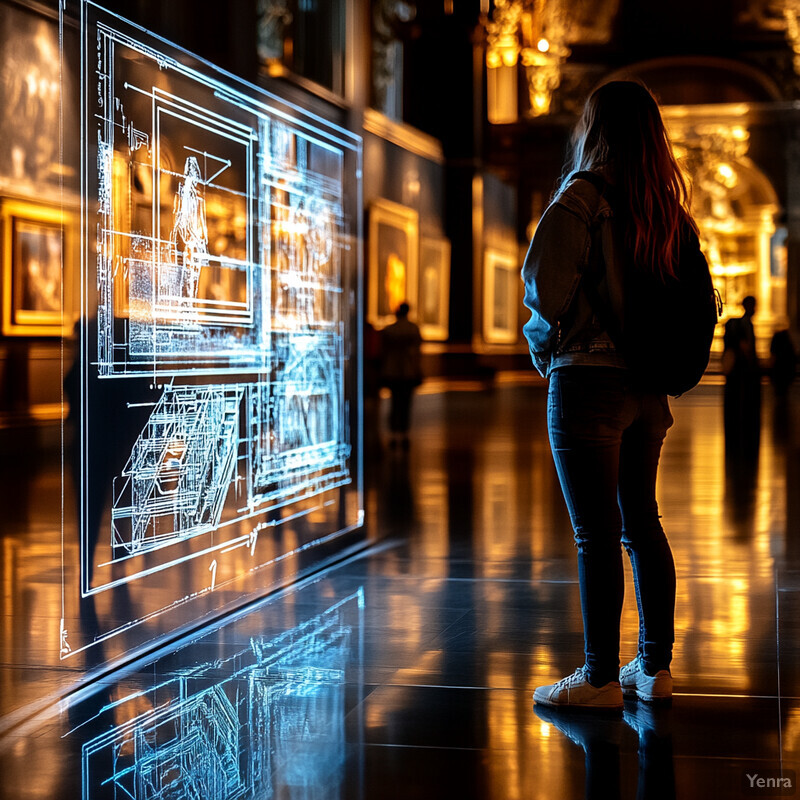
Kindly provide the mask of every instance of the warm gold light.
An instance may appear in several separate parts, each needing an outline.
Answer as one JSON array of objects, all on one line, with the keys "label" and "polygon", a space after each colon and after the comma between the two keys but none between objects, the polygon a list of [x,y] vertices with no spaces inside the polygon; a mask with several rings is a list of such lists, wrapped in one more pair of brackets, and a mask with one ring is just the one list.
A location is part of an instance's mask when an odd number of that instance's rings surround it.
[{"label": "warm gold light", "polygon": [[491,69],[501,68],[502,66],[509,67],[516,65],[518,59],[519,49],[514,43],[507,43],[487,50],[486,60],[487,66]]},{"label": "warm gold light", "polygon": [[534,93],[531,98],[534,116],[538,116],[548,112],[550,105],[550,98],[547,94],[541,93]]},{"label": "warm gold light", "polygon": [[571,53],[567,45],[567,19],[565,9],[559,0],[495,0],[491,17],[487,12],[483,21],[487,36],[486,63],[489,70],[487,91],[490,123],[511,122],[516,119],[516,81],[510,74],[501,77],[494,74],[500,67],[513,68],[521,61],[527,79],[529,99],[529,115],[535,117],[549,113],[553,94],[560,84],[561,66]]},{"label": "warm gold light", "polygon": [[540,723],[539,730],[540,736],[543,738],[549,738],[551,731],[551,726],[543,721]]},{"label": "warm gold light", "polygon": [[793,62],[795,71],[800,76],[800,0],[784,0],[783,14],[786,27],[786,36],[794,54]]},{"label": "warm gold light", "polygon": [[486,21],[487,39],[486,63],[489,68],[496,68],[502,66],[514,66],[517,62],[520,48],[518,34],[518,28],[522,12],[522,7],[518,0],[496,0],[492,17]]},{"label": "warm gold light", "polygon": [[[685,152],[685,166],[692,176],[693,192],[693,210],[700,232],[701,243],[710,265],[715,285],[726,300],[726,309],[722,321],[738,313],[738,302],[746,294],[756,295],[761,309],[759,339],[767,342],[772,331],[785,324],[786,292],[784,280],[773,272],[776,264],[771,245],[771,239],[775,231],[774,215],[778,209],[777,198],[770,181],[748,156],[750,137],[747,123],[750,109],[744,104],[717,105],[697,108],[690,113],[683,109],[668,109],[672,141]],[[720,335],[715,342],[715,353],[722,350],[722,341]]]},{"label": "warm gold light", "polygon": [[518,54],[518,50],[513,47],[509,47],[501,50],[502,61],[504,66],[508,66],[509,67],[514,66],[517,62]]},{"label": "warm gold light", "polygon": [[391,312],[394,312],[401,303],[406,301],[407,271],[405,262],[395,253],[390,253],[386,263],[385,290]]},{"label": "warm gold light", "polygon": [[501,55],[499,51],[492,49],[487,50],[486,59],[487,67],[490,69],[496,69],[502,66],[503,61]]},{"label": "warm gold light", "polygon": [[717,167],[716,174],[717,178],[726,188],[730,189],[735,187],[738,181],[737,174],[730,164],[724,162],[720,162]]}]

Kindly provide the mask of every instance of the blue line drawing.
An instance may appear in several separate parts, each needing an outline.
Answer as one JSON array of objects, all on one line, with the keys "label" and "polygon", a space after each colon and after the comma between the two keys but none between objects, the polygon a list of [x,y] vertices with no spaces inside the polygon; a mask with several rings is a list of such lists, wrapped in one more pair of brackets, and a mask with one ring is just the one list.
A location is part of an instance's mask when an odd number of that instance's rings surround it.
[{"label": "blue line drawing", "polygon": [[178,538],[185,538],[215,529],[219,523],[223,505],[233,473],[239,441],[239,406],[243,391],[242,387],[167,387],[149,419],[146,429],[135,443],[128,463],[114,485],[114,506],[112,510],[112,548],[120,548],[129,554],[155,549]]},{"label": "blue line drawing", "polygon": [[66,736],[79,736],[83,727],[91,722],[91,730],[107,724],[109,729],[82,744],[82,798],[91,800],[101,788],[104,796],[140,800],[196,797],[205,800],[250,800],[277,797],[325,798],[339,796],[345,765],[345,685],[350,684],[361,694],[360,662],[364,599],[363,588],[321,613],[275,638],[251,638],[249,646],[223,658],[167,674],[158,683],[110,703]]},{"label": "blue line drawing", "polygon": [[[98,198],[100,225],[97,260],[99,305],[98,352],[101,377],[144,372],[177,374],[191,372],[201,363],[214,362],[216,371],[237,366],[264,368],[269,346],[268,319],[258,314],[256,296],[263,294],[267,271],[255,242],[255,186],[257,119],[251,115],[247,123],[185,101],[155,85],[137,85],[123,79],[131,49],[141,57],[143,49],[119,42],[114,30],[98,27],[99,57],[98,93],[103,95],[105,113],[96,119],[99,153]],[[129,148],[131,127],[137,131],[136,140],[150,145]]]},{"label": "blue line drawing", "polygon": [[[130,67],[135,57],[152,59],[162,70],[150,73],[154,81],[169,62],[105,25],[97,25],[97,92],[103,112],[94,115],[97,130],[98,252],[98,375],[105,379],[140,374],[169,375],[169,381],[121,474],[113,480],[112,560],[151,551],[216,529],[232,485],[241,483],[249,491],[235,502],[248,514],[350,482],[347,460],[351,453],[343,371],[346,343],[341,257],[344,235],[342,212],[342,153],[265,113],[221,103],[213,110],[144,81],[147,72]],[[255,376],[244,384],[182,384],[183,376],[197,373],[201,366],[218,375],[246,370]],[[239,425],[243,395],[247,397],[247,425]]]},{"label": "blue line drawing", "polygon": [[250,507],[266,503],[278,503],[299,493],[317,493],[329,483],[338,484],[349,479],[347,463],[351,448],[347,442],[344,409],[338,401],[342,376],[337,364],[341,362],[340,341],[333,337],[275,336],[275,355],[281,364],[281,381],[258,383],[250,391],[251,425],[251,468],[248,472]]},{"label": "blue line drawing", "polygon": [[[76,602],[66,580],[62,617],[75,618],[74,604],[134,582],[140,584],[132,620],[110,620],[90,642],[65,629],[61,654],[66,658],[269,564],[353,530],[362,524],[358,331],[360,284],[361,138],[223,72],[87,0],[76,0],[80,10],[82,251],[79,419],[80,584]],[[286,539],[286,552],[264,541]],[[266,536],[281,525],[288,533]],[[185,623],[189,612],[171,618]]]}]

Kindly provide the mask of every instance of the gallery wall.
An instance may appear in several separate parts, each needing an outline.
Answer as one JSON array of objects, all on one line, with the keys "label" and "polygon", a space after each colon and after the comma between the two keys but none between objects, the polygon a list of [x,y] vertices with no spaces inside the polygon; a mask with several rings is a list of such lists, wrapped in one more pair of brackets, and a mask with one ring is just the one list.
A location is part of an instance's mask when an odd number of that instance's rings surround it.
[{"label": "gallery wall", "polygon": [[25,642],[3,642],[3,657],[28,666],[59,665],[74,675],[104,670],[168,638],[176,637],[364,545],[359,339],[362,298],[361,137],[254,85],[246,83],[91,2],[62,3],[61,15],[45,8],[0,4],[4,102],[0,151],[0,224],[2,239],[2,346],[4,485],[19,511],[2,522],[3,561],[23,559],[31,568],[4,595],[2,614],[31,620],[31,635]]}]

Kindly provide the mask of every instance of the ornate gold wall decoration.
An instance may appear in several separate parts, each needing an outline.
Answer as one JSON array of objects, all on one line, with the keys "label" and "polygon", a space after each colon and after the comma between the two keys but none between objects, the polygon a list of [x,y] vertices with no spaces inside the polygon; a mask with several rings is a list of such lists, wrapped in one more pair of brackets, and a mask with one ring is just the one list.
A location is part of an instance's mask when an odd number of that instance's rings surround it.
[{"label": "ornate gold wall decoration", "polygon": [[725,302],[724,317],[739,316],[741,299],[752,294],[758,299],[758,325],[761,341],[768,342],[772,332],[785,322],[786,306],[785,274],[781,274],[773,262],[773,237],[776,232],[774,219],[778,209],[777,196],[767,177],[749,157],[748,107],[744,104],[706,106],[676,106],[665,108],[664,113],[676,153],[690,178],[692,186],[692,209],[700,231],[702,245],[709,262],[715,283]]},{"label": "ornate gold wall decoration", "polygon": [[486,31],[486,55],[489,121],[495,123],[513,122],[518,118],[517,77],[519,65],[523,66],[528,92],[527,116],[536,117],[550,113],[553,95],[561,83],[562,69],[570,54],[569,44],[605,44],[611,39],[613,27],[619,8],[619,0],[575,0],[569,3],[564,0],[496,0],[490,14],[488,1],[484,7],[483,24]]},{"label": "ornate gold wall decoration", "polygon": [[746,6],[738,15],[738,22],[747,27],[754,27],[766,31],[784,31],[787,41],[793,52],[793,63],[795,73],[800,77],[800,0],[749,0]]},{"label": "ornate gold wall decoration", "polygon": [[483,17],[487,36],[486,63],[488,71],[489,119],[493,123],[511,122],[517,118],[517,64],[521,63],[525,70],[529,97],[528,115],[535,117],[549,113],[553,93],[560,83],[561,66],[571,52],[566,44],[566,15],[561,0],[534,0],[526,3],[522,0],[496,0],[492,14]]},{"label": "ornate gold wall decoration", "polygon": [[800,76],[800,24],[797,19],[800,17],[800,0],[784,0],[783,11],[783,15],[786,27],[786,36],[794,54],[793,61],[795,72]]}]

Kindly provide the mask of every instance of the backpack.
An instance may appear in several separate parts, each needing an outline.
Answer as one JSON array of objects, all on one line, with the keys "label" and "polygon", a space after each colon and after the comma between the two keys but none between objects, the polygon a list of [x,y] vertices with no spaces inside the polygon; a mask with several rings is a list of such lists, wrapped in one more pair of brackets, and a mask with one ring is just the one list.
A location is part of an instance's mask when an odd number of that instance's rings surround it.
[{"label": "backpack", "polygon": [[[630,262],[623,265],[623,324],[597,292],[596,281],[604,272],[602,247],[597,239],[597,230],[592,231],[589,269],[582,274],[581,285],[597,319],[609,335],[617,350],[644,390],[678,397],[698,384],[708,364],[715,329],[722,306],[719,294],[714,288],[707,262],[701,250],[697,235],[688,226],[682,231],[676,277],[655,275],[649,270],[637,269]],[[595,173],[579,172],[574,177],[590,181],[601,195],[607,190],[604,179]]]}]

